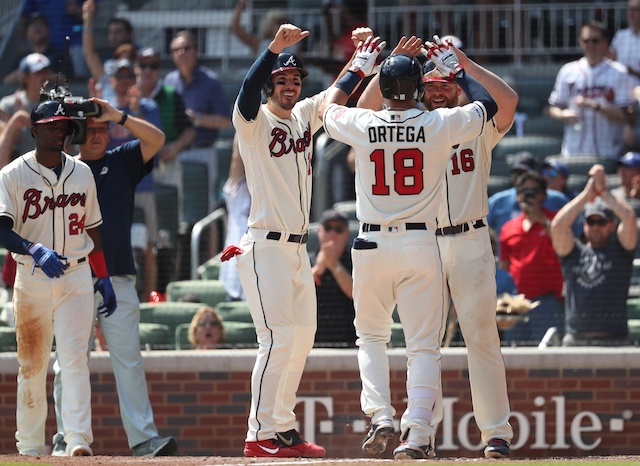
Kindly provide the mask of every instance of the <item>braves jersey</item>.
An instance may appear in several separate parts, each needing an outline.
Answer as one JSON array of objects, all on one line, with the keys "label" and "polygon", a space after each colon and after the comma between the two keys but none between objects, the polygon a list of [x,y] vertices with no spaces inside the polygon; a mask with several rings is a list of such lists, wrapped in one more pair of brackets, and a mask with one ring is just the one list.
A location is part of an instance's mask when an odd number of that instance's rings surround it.
[{"label": "braves jersey", "polygon": [[322,123],[318,116],[318,108],[324,97],[325,91],[319,94],[296,103],[292,111],[290,120],[283,120],[268,110],[266,104],[261,105],[255,120],[246,121],[239,110],[236,102],[233,113],[233,124],[239,136],[239,151],[244,162],[248,188],[251,196],[251,208],[248,220],[248,227],[266,230],[297,232],[304,233],[308,229],[312,184],[312,170],[313,136],[321,127]]},{"label": "braves jersey", "polygon": [[621,107],[626,107],[632,104],[632,84],[625,67],[617,62],[607,59],[592,67],[584,57],[579,60],[567,63],[560,69],[552,92],[548,100],[551,105],[562,108],[574,108],[582,118],[579,123],[565,126],[562,148],[562,155],[595,155],[613,158],[620,156],[624,146],[623,135],[623,122],[614,121],[603,115],[600,111],[590,108],[578,108],[573,103],[578,96],[595,100],[602,105]]},{"label": "braves jersey", "polygon": [[498,132],[493,119],[484,126],[480,137],[453,146],[450,160],[445,173],[443,195],[438,214],[438,227],[444,227],[453,226],[483,218],[488,215],[488,194],[487,189],[491,166],[492,156],[492,150],[512,126],[510,124],[502,133]]},{"label": "braves jersey", "polygon": [[[0,171],[0,216],[7,216],[13,220],[13,230],[27,240],[40,242],[45,246],[67,257],[70,261],[85,257],[93,250],[93,242],[84,230],[98,227],[102,222],[94,178],[88,165],[64,153],[60,153],[64,163],[59,177],[50,169],[38,163],[35,157],[35,151],[31,151],[16,159]],[[19,254],[13,253],[14,259],[19,260]]]},{"label": "braves jersey", "polygon": [[426,223],[429,229],[436,228],[436,220],[440,198],[441,179],[451,155],[451,146],[479,137],[482,133],[486,124],[486,110],[482,104],[475,102],[461,107],[440,109],[430,112],[423,111],[416,108],[403,111],[382,110],[377,112],[335,105],[330,105],[325,112],[324,124],[325,130],[330,137],[353,147],[355,152],[356,174],[356,211],[358,219],[363,222],[383,225],[399,221]]},{"label": "braves jersey", "polygon": [[[616,61],[635,70],[640,70],[640,47],[637,46],[640,44],[640,34],[636,34],[632,28],[625,28],[617,31],[612,40],[610,48],[616,52]],[[640,80],[637,76],[629,75],[634,85],[640,84]]]}]

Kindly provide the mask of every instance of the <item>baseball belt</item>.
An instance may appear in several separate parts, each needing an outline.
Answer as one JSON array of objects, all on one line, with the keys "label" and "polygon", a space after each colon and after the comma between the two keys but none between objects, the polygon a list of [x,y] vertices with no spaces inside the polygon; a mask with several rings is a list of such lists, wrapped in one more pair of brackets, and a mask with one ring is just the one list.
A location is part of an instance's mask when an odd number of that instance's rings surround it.
[{"label": "baseball belt", "polygon": [[[288,238],[287,237],[287,242],[302,244],[306,244],[308,241],[308,232],[303,234],[290,234]],[[279,241],[283,233],[274,231],[270,231],[265,238],[272,240]]]},{"label": "baseball belt", "polygon": [[[378,232],[382,230],[382,225],[377,224],[362,223],[362,231],[366,233],[367,232]],[[427,230],[427,227],[425,223],[406,223],[405,226],[406,230]]]},{"label": "baseball belt", "polygon": [[[61,261],[65,264],[70,267],[80,264],[86,261],[88,257],[80,257],[82,258],[71,260],[70,262],[67,258],[62,258]],[[20,265],[32,265],[21,262],[16,262]],[[36,262],[35,267],[39,267],[39,266]]]},{"label": "baseball belt", "polygon": [[469,231],[471,227],[478,229],[486,226],[482,218],[473,222],[468,222],[454,226],[439,228],[436,231],[436,236],[454,235]]}]

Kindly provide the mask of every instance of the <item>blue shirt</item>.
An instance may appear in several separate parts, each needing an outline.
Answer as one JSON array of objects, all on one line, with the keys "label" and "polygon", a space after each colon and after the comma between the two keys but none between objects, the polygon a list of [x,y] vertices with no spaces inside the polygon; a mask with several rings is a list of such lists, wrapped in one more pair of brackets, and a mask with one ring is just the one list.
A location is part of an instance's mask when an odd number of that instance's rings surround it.
[{"label": "blue shirt", "polygon": [[509,272],[503,269],[496,267],[496,274],[497,296],[499,297],[504,293],[508,293],[513,296],[518,295],[517,287],[514,282],[513,278]]},{"label": "blue shirt", "polygon": [[[190,109],[197,113],[221,115],[230,118],[231,114],[228,102],[223,87],[216,74],[207,68],[200,66],[194,71],[192,79],[189,83],[185,82],[178,70],[171,71],[165,78],[164,84],[174,87],[182,98],[186,109]],[[207,129],[197,126],[195,139],[192,143],[192,147],[199,147],[212,146],[215,142],[218,136],[218,130]]]},{"label": "blue shirt", "polygon": [[[152,99],[142,98],[140,102],[140,116],[148,122],[156,126],[157,128],[162,129],[160,114],[156,103]],[[125,127],[110,121],[110,140],[108,145],[108,149],[112,149],[126,142],[136,140],[136,138]],[[153,180],[153,176],[149,173],[137,186],[136,191],[141,192],[155,190],[155,185]],[[133,113],[129,107],[120,107],[111,102],[117,109],[129,114]]]},{"label": "blue shirt", "polygon": [[107,266],[110,276],[136,274],[131,243],[131,227],[133,219],[134,203],[134,195],[136,186],[144,176],[150,174],[153,167],[153,161],[144,163],[140,146],[140,141],[136,139],[106,152],[105,156],[98,160],[84,160],[91,170],[95,179],[99,204],[101,208],[103,222],[99,227]]},{"label": "blue shirt", "polygon": [[[64,53],[66,46],[66,36],[70,36],[70,46],[82,44],[82,18],[73,16],[66,11],[66,3],[70,0],[26,0],[23,5],[22,16],[28,18],[34,13],[40,13],[48,20],[50,32],[49,39],[50,46],[59,52]],[[84,0],[72,0],[81,11]],[[95,1],[99,4],[99,0]]]}]

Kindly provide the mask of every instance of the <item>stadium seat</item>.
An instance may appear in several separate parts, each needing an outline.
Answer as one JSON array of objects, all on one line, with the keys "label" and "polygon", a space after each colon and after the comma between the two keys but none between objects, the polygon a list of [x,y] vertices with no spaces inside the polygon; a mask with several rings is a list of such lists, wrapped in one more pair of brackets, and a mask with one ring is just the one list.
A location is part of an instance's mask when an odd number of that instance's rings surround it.
[{"label": "stadium seat", "polygon": [[177,238],[178,224],[178,211],[179,205],[177,188],[173,186],[161,184],[156,184],[156,199],[157,213],[158,229],[161,230],[163,229],[169,231],[170,235],[170,240],[173,244]]},{"label": "stadium seat", "polygon": [[16,332],[14,327],[1,326],[0,329],[0,352],[16,352],[17,348]]},{"label": "stadium seat", "polygon": [[514,154],[525,151],[530,152],[539,163],[542,163],[547,156],[559,154],[561,150],[562,140],[559,138],[544,136],[526,136],[522,137],[512,136],[506,136],[493,148],[493,163],[498,159],[508,160],[508,156]]},{"label": "stadium seat", "polygon": [[257,339],[255,327],[253,323],[241,322],[223,322],[223,325],[225,333],[225,340],[224,342],[225,346],[230,345],[236,347],[253,347],[257,346]]},{"label": "stadium seat", "polygon": [[227,302],[219,303],[215,308],[219,316],[222,318],[223,322],[238,322],[253,323],[248,303],[245,301],[233,301],[231,302]]},{"label": "stadium seat", "polygon": [[496,176],[490,175],[488,182],[488,196],[490,197],[497,192],[505,190],[510,188],[511,186],[510,178],[507,176]]},{"label": "stadium seat", "polygon": [[627,301],[627,315],[628,319],[640,319],[640,298],[628,298]]},{"label": "stadium seat", "polygon": [[570,174],[570,175],[567,181],[567,188],[569,191],[573,191],[577,193],[581,192],[584,188],[589,178],[588,176],[582,175],[578,175]]},{"label": "stadium seat", "polygon": [[545,158],[545,162],[557,161],[563,163],[567,168],[571,176],[572,175],[579,175],[588,176],[589,169],[595,164],[602,164],[605,168],[605,172],[610,175],[616,174],[617,168],[617,160],[615,159],[589,155],[575,155],[567,157],[559,155],[553,155]]},{"label": "stadium seat", "polygon": [[528,118],[524,121],[523,126],[524,136],[549,136],[562,139],[564,134],[564,124],[548,116],[543,115],[541,116],[536,116]]},{"label": "stadium seat", "polygon": [[167,301],[177,302],[181,296],[188,294],[194,294],[198,296],[200,302],[205,303],[210,306],[215,307],[218,303],[226,301],[227,293],[223,284],[218,280],[184,280],[171,282],[167,286]]},{"label": "stadium seat", "polygon": [[355,201],[345,201],[341,202],[336,202],[333,206],[334,209],[340,212],[349,220],[357,220],[356,213],[356,205]]},{"label": "stadium seat", "polygon": [[219,279],[221,263],[221,254],[218,254],[203,264],[198,267],[197,271],[200,278],[206,280],[217,280]]},{"label": "stadium seat", "polygon": [[163,324],[140,322],[139,325],[139,333],[141,349],[169,350],[174,349],[174,342],[168,326]]},{"label": "stadium seat", "polygon": [[633,342],[637,343],[640,342],[640,319],[629,319],[628,322],[629,335],[629,339]]},{"label": "stadium seat", "polygon": [[218,199],[224,199],[222,189],[228,177],[231,163],[233,148],[233,139],[218,139],[215,144],[217,159],[218,178],[213,188],[215,190]]},{"label": "stadium seat", "polygon": [[177,327],[182,324],[186,324],[190,323],[199,308],[206,304],[201,303],[185,302],[160,302],[158,303],[141,303],[140,308],[140,323],[150,323],[166,325],[172,339]]},{"label": "stadium seat", "polygon": [[389,346],[394,347],[404,347],[406,346],[405,342],[404,333],[402,326],[402,324],[398,322],[394,322],[391,327],[391,337]]}]

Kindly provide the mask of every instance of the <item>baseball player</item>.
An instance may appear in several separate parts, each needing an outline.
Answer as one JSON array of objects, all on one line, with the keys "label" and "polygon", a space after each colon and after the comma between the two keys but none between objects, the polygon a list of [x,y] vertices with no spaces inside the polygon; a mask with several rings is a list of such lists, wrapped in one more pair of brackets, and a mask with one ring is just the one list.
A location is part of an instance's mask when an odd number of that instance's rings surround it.
[{"label": "baseball player", "polygon": [[[509,442],[513,434],[508,421],[510,414],[504,364],[500,350],[500,341],[495,321],[496,298],[495,262],[486,221],[487,210],[487,186],[491,163],[492,149],[512,126],[518,96],[503,80],[471,60],[450,42],[452,49],[467,73],[475,78],[490,91],[498,106],[497,114],[484,128],[480,136],[452,147],[450,160],[442,180],[444,184],[437,220],[436,236],[445,273],[445,292],[449,293],[458,311],[458,318],[468,351],[469,373],[475,419],[481,431],[483,440],[487,446],[485,453],[486,457],[505,457],[509,455]],[[428,110],[457,107],[462,90],[451,77],[443,75],[431,62],[427,62],[423,79],[425,85],[423,103]],[[358,102],[358,107],[380,108],[382,99],[376,77],[371,82]],[[433,425],[435,429],[442,419],[442,393],[440,389],[433,413]],[[415,49],[413,38],[408,41],[401,40],[398,48],[414,54]],[[382,442],[365,444],[369,450],[374,448],[373,454],[381,454],[386,444]],[[468,290],[469,282],[474,284],[473,293]]]},{"label": "baseball player", "polygon": [[[92,456],[90,445],[92,441],[90,396],[91,392],[88,366],[87,350],[94,319],[93,304],[94,289],[99,290],[104,300],[98,311],[108,317],[116,310],[116,298],[107,271],[98,228],[102,221],[96,193],[96,185],[87,166],[63,151],[77,132],[76,122],[69,117],[61,101],[49,100],[36,105],[31,114],[32,134],[36,142],[36,149],[21,156],[0,171],[0,244],[11,252],[18,265],[13,298],[19,361],[17,404],[17,447],[20,454],[38,456],[43,453],[47,412],[46,379],[51,347],[55,336],[58,359],[64,373],[62,384],[64,388],[61,414],[68,456]],[[91,268],[98,278],[94,286],[91,276]]]},{"label": "baseball player", "polygon": [[[316,328],[316,305],[315,286],[306,246],[308,234],[312,181],[312,137],[322,127],[318,111],[325,92],[299,102],[302,81],[308,74],[296,56],[282,51],[308,36],[309,32],[290,24],[280,26],[269,46],[253,64],[244,80],[234,107],[233,122],[238,135],[239,149],[245,167],[247,184],[252,200],[247,232],[241,240],[237,265],[242,286],[247,298],[257,333],[259,348],[252,375],[252,397],[244,455],[251,457],[323,457],[326,449],[302,439],[295,429],[296,394],[307,357],[313,345]],[[261,105],[261,88],[267,97],[267,103]],[[370,59],[380,51],[367,55]],[[345,103],[348,95],[344,95],[341,102]]]},{"label": "baseball player", "polygon": [[[353,291],[356,310],[355,326],[358,337],[358,360],[363,386],[361,400],[362,410],[371,421],[371,428],[363,443],[364,451],[370,443],[382,452],[392,434],[395,411],[391,405],[388,362],[386,350],[391,334],[392,313],[396,304],[404,329],[408,356],[407,391],[407,415],[401,426],[401,443],[394,451],[395,459],[422,459],[428,457],[432,449],[431,438],[434,434],[432,412],[440,384],[440,334],[447,297],[436,239],[438,209],[442,193],[441,180],[450,157],[450,150],[453,145],[478,137],[497,111],[495,101],[479,83],[465,74],[452,49],[438,40],[427,45],[431,58],[443,74],[450,77],[464,89],[472,103],[463,107],[426,112],[415,107],[422,96],[422,67],[416,58],[407,54],[393,54],[383,61],[378,78],[386,109],[377,112],[359,108],[347,108],[334,104],[355,79],[350,71],[329,92],[322,107],[324,127],[329,136],[354,148],[356,167],[356,212],[361,225],[359,234],[353,244]],[[430,315],[423,311],[428,304]]]},{"label": "baseball player", "polygon": [[[175,454],[178,444],[172,437],[160,438],[154,422],[140,349],[139,328],[140,313],[138,296],[136,288],[136,271],[131,247],[122,247],[131,244],[131,224],[133,216],[135,188],[141,179],[151,172],[155,155],[163,145],[165,138],[164,133],[150,122],[118,110],[105,100],[91,99],[100,105],[103,114],[98,118],[88,117],[87,122],[87,141],[80,146],[80,160],[86,163],[92,171],[104,220],[100,227],[105,254],[113,285],[118,298],[118,312],[108,319],[98,314],[99,322],[109,348],[117,388],[122,420],[129,444],[135,456],[163,456]],[[54,395],[58,424],[58,431],[53,440],[54,448],[52,454],[57,456],[65,452],[64,429],[59,415],[61,410],[60,381],[63,373],[55,363]],[[109,124],[119,124],[129,131],[134,139],[107,151],[110,138]]]}]

